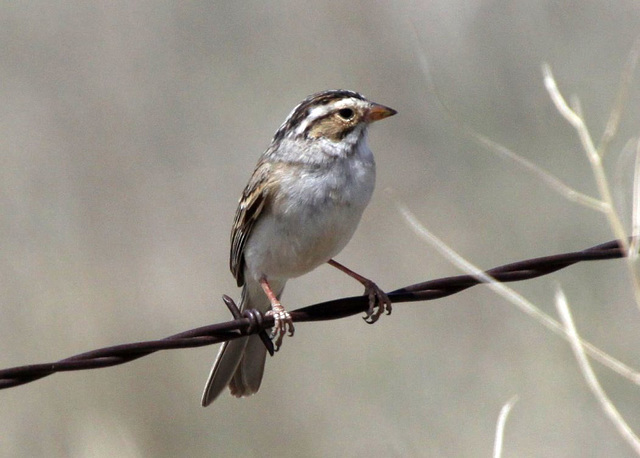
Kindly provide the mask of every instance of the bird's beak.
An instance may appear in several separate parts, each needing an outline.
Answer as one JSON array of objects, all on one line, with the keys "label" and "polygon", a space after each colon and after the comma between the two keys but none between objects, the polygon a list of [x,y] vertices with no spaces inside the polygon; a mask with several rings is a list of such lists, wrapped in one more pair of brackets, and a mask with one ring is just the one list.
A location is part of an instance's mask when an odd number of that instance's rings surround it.
[{"label": "bird's beak", "polygon": [[394,115],[398,112],[391,108],[378,104],[372,103],[368,113],[367,120],[370,122],[374,122]]}]

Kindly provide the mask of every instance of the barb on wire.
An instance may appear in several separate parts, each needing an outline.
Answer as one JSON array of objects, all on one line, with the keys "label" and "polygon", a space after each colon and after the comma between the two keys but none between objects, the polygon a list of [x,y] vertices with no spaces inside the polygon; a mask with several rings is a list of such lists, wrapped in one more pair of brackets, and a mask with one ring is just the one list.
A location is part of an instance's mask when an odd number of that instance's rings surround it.
[{"label": "barb on wire", "polygon": [[[254,310],[239,311],[232,299],[226,295],[222,298],[235,318],[231,321],[196,328],[158,340],[131,343],[107,347],[80,354],[51,363],[27,365],[0,370],[0,390],[28,383],[59,372],[101,368],[122,364],[162,350],[199,347],[218,343],[256,333],[260,335],[269,352],[273,356],[273,345],[265,330],[273,326],[273,317]],[[497,267],[486,271],[487,275],[500,282],[509,282],[526,280],[549,274],[579,262],[620,258],[627,254],[620,241],[614,240],[585,250],[525,260]],[[460,275],[423,282],[398,289],[387,294],[392,303],[433,300],[455,294],[483,282],[470,275]],[[365,312],[370,305],[367,296],[353,296],[329,301],[304,307],[290,312],[293,322],[303,322],[333,320]]]}]

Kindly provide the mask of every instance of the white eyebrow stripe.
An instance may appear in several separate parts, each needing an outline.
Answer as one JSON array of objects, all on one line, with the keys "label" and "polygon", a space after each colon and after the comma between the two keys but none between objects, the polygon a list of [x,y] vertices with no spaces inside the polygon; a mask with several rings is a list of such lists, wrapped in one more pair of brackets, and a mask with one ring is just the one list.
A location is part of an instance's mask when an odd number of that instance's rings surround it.
[{"label": "white eyebrow stripe", "polygon": [[350,108],[356,106],[363,105],[362,101],[357,99],[352,98],[348,98],[344,99],[338,100],[331,104],[333,110],[348,107]]},{"label": "white eyebrow stripe", "polygon": [[325,115],[329,112],[334,109],[334,105],[333,104],[329,105],[318,106],[312,109],[304,121],[302,121],[296,130],[296,135],[300,135],[304,133],[309,124],[321,117]]}]

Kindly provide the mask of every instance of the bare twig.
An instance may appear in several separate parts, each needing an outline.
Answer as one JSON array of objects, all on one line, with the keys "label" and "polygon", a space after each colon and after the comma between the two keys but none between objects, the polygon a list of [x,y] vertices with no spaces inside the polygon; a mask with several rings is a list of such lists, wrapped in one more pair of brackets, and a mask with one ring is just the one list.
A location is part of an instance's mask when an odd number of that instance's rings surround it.
[{"label": "bare twig", "polygon": [[514,395],[501,409],[497,422],[494,444],[493,458],[499,458],[502,456],[502,452],[504,437],[504,432],[507,419],[511,410],[515,404],[518,400],[518,396]]},{"label": "bare twig", "polygon": [[[572,125],[578,134],[585,152],[589,160],[595,178],[604,212],[614,234],[623,244],[623,248],[628,254],[630,249],[622,222],[615,209],[611,192],[602,163],[601,155],[595,146],[580,111],[579,103],[577,104],[578,112],[570,108],[561,94],[548,64],[544,64],[542,68],[545,86],[552,100],[560,114]],[[630,256],[627,263],[636,305],[640,308],[640,279],[633,265],[635,257]]]},{"label": "bare twig", "polygon": [[577,361],[581,371],[590,389],[600,404],[604,412],[614,425],[623,438],[632,448],[636,454],[640,455],[640,440],[626,422],[617,409],[607,396],[590,365],[585,353],[580,336],[579,336],[570,313],[566,298],[561,288],[557,287],[555,298],[556,307],[563,323]]},{"label": "bare twig", "polygon": [[614,209],[613,201],[601,158],[593,142],[590,134],[582,117],[569,107],[559,90],[548,63],[542,66],[545,86],[557,110],[572,126],[577,132],[594,174],[605,213],[616,237],[624,242],[624,248],[628,251],[628,245],[626,241],[626,235],[622,224]]}]

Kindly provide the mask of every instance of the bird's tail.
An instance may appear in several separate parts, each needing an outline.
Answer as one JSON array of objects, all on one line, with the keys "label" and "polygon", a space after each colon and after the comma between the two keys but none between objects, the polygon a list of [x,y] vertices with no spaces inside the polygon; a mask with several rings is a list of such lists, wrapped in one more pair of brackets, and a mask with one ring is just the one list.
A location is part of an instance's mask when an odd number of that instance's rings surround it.
[{"label": "bird's tail", "polygon": [[[247,337],[243,337],[225,342],[221,346],[206,383],[202,398],[202,406],[207,406],[212,403],[225,388],[229,385],[232,395],[239,397],[248,396],[258,391],[263,375],[266,356],[266,348],[257,333]],[[250,309],[257,309],[263,313],[270,309],[270,302],[257,282],[248,281],[242,291],[241,310]],[[277,284],[270,283],[272,288],[279,298],[284,288],[284,282]]]}]

